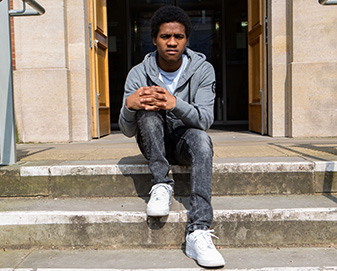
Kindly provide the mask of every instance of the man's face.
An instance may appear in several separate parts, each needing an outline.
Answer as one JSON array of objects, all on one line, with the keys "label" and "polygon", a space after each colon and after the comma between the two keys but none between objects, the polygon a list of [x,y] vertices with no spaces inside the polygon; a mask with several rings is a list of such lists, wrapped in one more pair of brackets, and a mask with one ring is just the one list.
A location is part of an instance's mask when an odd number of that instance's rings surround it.
[{"label": "man's face", "polygon": [[161,24],[159,30],[157,37],[153,39],[153,44],[157,47],[158,55],[157,63],[159,67],[163,70],[168,72],[177,70],[180,66],[182,62],[182,55],[184,51],[188,41],[185,32],[185,27],[181,23],[175,22],[170,22]]}]

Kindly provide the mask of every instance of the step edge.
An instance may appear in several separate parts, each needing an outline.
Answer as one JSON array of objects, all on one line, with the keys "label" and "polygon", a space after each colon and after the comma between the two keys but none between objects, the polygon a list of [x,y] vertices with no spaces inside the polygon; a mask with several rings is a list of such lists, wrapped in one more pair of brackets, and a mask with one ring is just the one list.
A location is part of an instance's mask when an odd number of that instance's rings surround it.
[{"label": "step edge", "polygon": [[[94,164],[94,161],[92,165],[79,164],[77,165],[64,165],[42,166],[20,166],[20,176],[23,177],[46,176],[62,176],[85,175],[89,176],[98,175],[114,175],[151,174],[151,173],[147,164],[126,164],[120,165],[116,164],[104,165]],[[282,172],[337,172],[337,161],[317,161],[315,162],[256,162],[246,163],[248,162],[240,163],[213,163],[213,173],[245,173]],[[190,171],[190,167],[175,165],[171,167],[170,172],[177,174],[188,174]]]},{"label": "step edge", "polygon": [[[148,218],[145,212],[115,211],[26,211],[22,212],[18,211],[9,211],[7,212],[0,212],[0,226],[36,225],[59,224],[86,224],[129,223],[137,223],[148,222]],[[243,220],[260,221],[269,221],[273,222],[284,221],[337,221],[337,208],[299,208],[293,209],[290,208],[286,209],[272,209],[230,210],[214,210],[214,222],[227,222]],[[188,211],[180,211],[170,212],[169,216],[154,219],[161,222],[170,223],[186,223]]]},{"label": "step edge", "polygon": [[[200,268],[155,268],[147,269],[149,268],[143,269],[142,268],[136,269],[130,269],[116,268],[118,269],[112,268],[113,269],[107,268],[0,268],[0,271],[35,271],[33,270],[40,271],[61,271],[59,270],[66,271],[140,271],[144,270],[151,271],[201,271],[206,269]],[[220,269],[223,271],[337,271],[337,266],[329,266],[323,267],[312,266],[308,267],[275,267],[253,268],[246,268]]]}]

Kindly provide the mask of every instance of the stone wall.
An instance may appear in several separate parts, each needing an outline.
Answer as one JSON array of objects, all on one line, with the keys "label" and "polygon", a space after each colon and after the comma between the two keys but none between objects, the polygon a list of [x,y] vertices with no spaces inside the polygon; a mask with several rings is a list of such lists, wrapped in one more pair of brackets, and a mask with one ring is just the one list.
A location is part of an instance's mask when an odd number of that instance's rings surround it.
[{"label": "stone wall", "polygon": [[337,81],[336,77],[337,71],[337,6],[321,6],[318,1],[298,0],[269,0],[270,29],[269,60],[268,66],[269,80],[269,134],[273,136],[308,137],[322,137],[337,136]]},{"label": "stone wall", "polygon": [[[16,67],[14,74],[14,87],[16,122],[19,140],[23,142],[61,142],[82,141],[91,140],[89,76],[88,51],[87,5],[85,0],[74,0],[70,1],[60,0],[44,0],[38,2],[45,8],[46,12],[43,16],[31,17],[15,17]],[[22,0],[14,0],[14,8],[22,9]]]},{"label": "stone wall", "polygon": [[287,69],[287,60],[288,56],[287,45],[287,33],[286,29],[287,21],[287,0],[269,0],[268,5],[268,72],[268,130],[270,136],[285,136],[288,130],[287,111],[286,106],[287,102],[286,95]]},{"label": "stone wall", "polygon": [[290,62],[288,63],[291,74],[291,113],[292,127],[290,136],[296,137],[307,136],[337,136],[337,31],[337,6],[322,6],[317,1],[298,0],[291,1],[292,17],[293,22],[291,32],[292,33]]}]

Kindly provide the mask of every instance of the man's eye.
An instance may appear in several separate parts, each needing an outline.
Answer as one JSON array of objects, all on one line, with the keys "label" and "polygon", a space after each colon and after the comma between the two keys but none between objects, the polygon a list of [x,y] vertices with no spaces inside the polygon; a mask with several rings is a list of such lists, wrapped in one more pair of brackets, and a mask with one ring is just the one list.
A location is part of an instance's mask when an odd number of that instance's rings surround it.
[{"label": "man's eye", "polygon": [[175,38],[178,39],[183,39],[185,37],[182,35],[175,35]]}]

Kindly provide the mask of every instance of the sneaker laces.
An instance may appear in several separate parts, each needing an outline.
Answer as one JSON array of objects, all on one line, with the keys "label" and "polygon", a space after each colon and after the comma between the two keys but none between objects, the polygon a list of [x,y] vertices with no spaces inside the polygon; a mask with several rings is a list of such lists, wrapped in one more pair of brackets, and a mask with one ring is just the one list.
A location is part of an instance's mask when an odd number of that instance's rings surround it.
[{"label": "sneaker laces", "polygon": [[[214,244],[211,238],[212,237],[219,239],[220,238],[213,234],[214,232],[214,230],[201,230],[199,234],[197,235],[202,235],[203,239],[197,238],[195,239],[200,242],[205,242],[208,248],[213,249],[211,248],[215,248]],[[202,240],[204,241],[201,241]]]},{"label": "sneaker laces", "polygon": [[[168,189],[166,184],[158,184],[152,187],[150,192],[148,193],[151,195],[151,199],[156,200],[156,201],[162,198],[162,197],[166,197],[168,196],[170,191]],[[158,189],[162,187],[163,189]]]},{"label": "sneaker laces", "polygon": [[220,238],[213,234],[214,232],[214,230],[206,230],[206,231],[210,236],[215,238],[218,239]]}]

